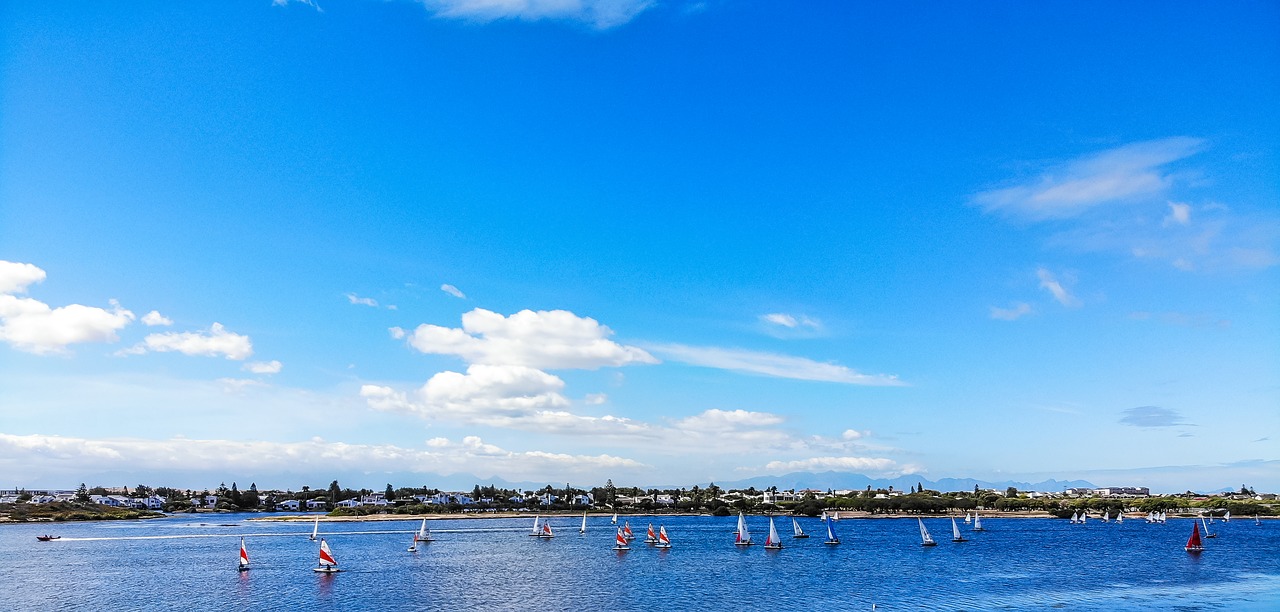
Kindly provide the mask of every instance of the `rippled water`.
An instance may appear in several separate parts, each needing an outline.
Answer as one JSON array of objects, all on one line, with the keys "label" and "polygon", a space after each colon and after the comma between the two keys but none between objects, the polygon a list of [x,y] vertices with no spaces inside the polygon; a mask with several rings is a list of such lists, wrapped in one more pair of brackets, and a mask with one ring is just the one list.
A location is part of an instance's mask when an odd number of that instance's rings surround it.
[{"label": "rippled water", "polygon": [[[1182,551],[1191,522],[1071,525],[1061,520],[983,518],[986,532],[965,534],[971,541],[952,544],[948,519],[925,519],[939,546],[920,547],[915,519],[844,520],[835,524],[843,545],[825,546],[817,519],[800,520],[812,539],[792,540],[788,521],[778,521],[786,548],[778,552],[732,546],[735,517],[663,517],[675,548],[661,552],[637,541],[629,553],[614,553],[609,517],[591,517],[585,537],[577,533],[580,517],[553,517],[558,533],[551,541],[527,536],[532,519],[463,519],[430,521],[436,540],[412,554],[406,550],[419,521],[321,523],[321,530],[345,572],[335,575],[315,574],[317,544],[308,540],[311,524],[247,521],[255,515],[187,515],[151,521],[0,526],[0,547],[11,561],[0,568],[3,607],[10,609],[284,609],[295,610],[386,609],[636,610],[705,608],[870,610],[1011,610],[1032,609],[1107,610],[1152,608],[1183,610],[1280,610],[1280,521],[1214,523],[1218,538],[1206,540],[1207,551],[1198,557]],[[254,569],[236,572],[239,537],[245,535]],[[751,530],[762,543],[768,519],[748,516]],[[641,540],[648,517],[628,517]],[[63,539],[42,544],[33,537],[48,531]]]}]

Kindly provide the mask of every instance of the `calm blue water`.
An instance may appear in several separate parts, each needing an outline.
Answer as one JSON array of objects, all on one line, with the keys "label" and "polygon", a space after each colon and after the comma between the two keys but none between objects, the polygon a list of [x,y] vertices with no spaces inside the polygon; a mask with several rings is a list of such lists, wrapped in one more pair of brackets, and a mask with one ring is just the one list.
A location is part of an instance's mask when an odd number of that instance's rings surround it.
[{"label": "calm blue water", "polygon": [[[151,521],[0,526],[0,546],[9,560],[0,571],[4,609],[280,609],[307,610],[386,609],[634,610],[707,608],[871,610],[981,610],[1005,609],[1126,610],[1155,607],[1179,610],[1280,610],[1280,521],[1215,523],[1216,539],[1206,540],[1207,551],[1197,558],[1182,551],[1191,527],[1186,519],[1155,526],[1143,523],[1071,525],[1062,520],[984,518],[985,533],[966,533],[969,543],[951,544],[949,519],[925,519],[939,546],[922,548],[914,519],[845,520],[835,523],[843,545],[824,546],[818,519],[801,519],[812,539],[792,541],[788,522],[778,522],[787,548],[777,551],[732,546],[735,517],[664,517],[675,548],[663,553],[637,541],[629,554],[612,552],[613,530],[606,517],[591,517],[585,537],[576,533],[580,518],[553,517],[558,536],[548,541],[527,536],[532,519],[466,519],[430,521],[436,540],[415,553],[405,551],[419,521],[320,524],[344,572],[333,576],[313,573],[318,545],[308,540],[311,524],[246,521],[255,515],[186,515]],[[254,570],[234,571],[240,536],[245,534]],[[763,543],[768,519],[747,517],[754,537]],[[639,540],[649,519],[629,517]],[[63,539],[43,544],[33,537],[48,531]]]}]

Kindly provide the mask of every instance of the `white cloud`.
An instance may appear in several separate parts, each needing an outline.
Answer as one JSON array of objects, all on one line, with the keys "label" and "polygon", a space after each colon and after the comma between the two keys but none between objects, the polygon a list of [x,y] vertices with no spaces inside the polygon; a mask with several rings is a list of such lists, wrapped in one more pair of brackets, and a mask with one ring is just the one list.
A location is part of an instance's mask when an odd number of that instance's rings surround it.
[{"label": "white cloud", "polygon": [[1081,306],[1081,302],[1066,289],[1056,278],[1050,271],[1043,267],[1037,269],[1037,277],[1039,280],[1039,286],[1049,292],[1057,302],[1066,307],[1072,308]]},{"label": "white cloud", "polygon": [[844,440],[849,441],[858,440],[870,434],[866,432],[860,432],[856,430],[851,429],[847,429],[842,433],[841,438]]},{"label": "white cloud", "polygon": [[0,294],[10,294],[25,293],[29,285],[42,282],[46,277],[46,271],[30,263],[19,263],[0,260]]},{"label": "white cloud", "polygon": [[621,345],[608,339],[613,332],[593,319],[579,316],[565,310],[543,311],[524,310],[508,316],[477,308],[463,315],[461,329],[422,324],[411,333],[395,328],[391,330],[393,337],[407,335],[409,345],[423,353],[455,355],[472,364],[503,365],[517,365],[543,369],[593,369],[637,363],[657,363],[656,359],[642,349]]},{"label": "white cloud", "polygon": [[139,354],[149,352],[179,352],[192,356],[207,356],[211,357],[222,356],[231,360],[243,360],[252,355],[253,351],[249,336],[234,333],[227,330],[220,323],[214,322],[207,332],[171,332],[152,334],[145,337],[142,343],[122,352],[126,354]]},{"label": "white cloud", "polygon": [[802,315],[798,316],[785,313],[771,313],[760,316],[760,320],[766,323],[792,329],[802,328],[821,329],[821,322],[815,319]]},{"label": "white cloud", "polygon": [[877,386],[901,386],[905,384],[895,375],[875,374],[863,374],[850,368],[836,364],[818,362],[806,358],[745,350],[713,347],[698,347],[674,344],[648,346],[649,349],[671,360],[693,365],[793,379]]},{"label": "white cloud", "polygon": [[480,437],[466,436],[456,443],[446,438],[435,438],[419,449],[388,445],[351,444],[314,439],[302,442],[241,441],[176,438],[161,440],[133,439],[91,439],[45,435],[15,435],[0,433],[0,471],[7,473],[41,473],[76,479],[89,472],[128,471],[295,474],[301,472],[332,474],[337,471],[358,472],[411,472],[429,474],[477,473],[500,474],[513,479],[598,478],[607,471],[640,469],[647,466],[634,460],[612,455],[578,455],[534,450],[513,452],[484,442]]},{"label": "white cloud", "polygon": [[607,394],[601,393],[595,393],[591,394],[587,394],[584,398],[584,402],[589,405],[600,405],[605,404],[608,400]]},{"label": "white cloud", "polygon": [[258,387],[265,386],[265,383],[255,379],[220,378],[216,380],[222,386],[224,391],[228,393],[239,393],[250,387]]},{"label": "white cloud", "polygon": [[913,473],[919,470],[912,466],[903,466],[890,459],[871,457],[830,456],[788,461],[773,461],[766,464],[764,469],[773,474],[780,474],[794,472],[847,471],[868,472],[895,475]]},{"label": "white cloud", "polygon": [[243,370],[256,374],[274,374],[279,373],[282,369],[282,363],[276,360],[264,362],[251,362],[245,363],[242,367]]},{"label": "white cloud", "polygon": [[1174,137],[1158,140],[1135,143],[1079,158],[1050,170],[1034,180],[1023,184],[979,193],[973,200],[986,211],[1005,213],[1034,220],[1057,219],[1076,216],[1094,207],[1107,204],[1128,202],[1157,196],[1165,192],[1174,183],[1174,176],[1165,166],[1196,154],[1204,144],[1200,138]]},{"label": "white cloud", "polygon": [[514,417],[529,416],[539,411],[568,407],[569,401],[562,393],[565,384],[560,378],[539,370],[522,366],[498,366],[478,364],[468,367],[466,374],[448,371],[435,374],[411,397],[387,387],[364,385],[360,391],[372,407],[379,410],[408,412],[428,419],[478,424],[498,424]]},{"label": "white cloud", "polygon": [[71,344],[94,342],[113,342],[118,340],[117,332],[135,319],[135,315],[114,300],[110,300],[111,310],[75,304],[54,308],[35,299],[11,295],[25,292],[29,285],[40,282],[45,278],[45,271],[33,265],[0,260],[0,340],[19,350],[37,354],[57,354],[66,352],[66,347]]},{"label": "white cloud", "polygon": [[728,411],[717,409],[709,409],[700,414],[673,421],[672,425],[677,429],[707,432],[717,432],[748,428],[772,427],[783,422],[782,417],[771,413],[746,411],[741,409]]},{"label": "white cloud", "polygon": [[998,320],[1013,321],[1033,312],[1031,306],[1026,303],[1020,302],[1015,304],[1011,308],[990,307],[990,318]]},{"label": "white cloud", "polygon": [[350,304],[355,305],[363,305],[373,307],[378,307],[378,302],[372,298],[361,297],[354,293],[346,293],[345,295],[349,301]]},{"label": "white cloud", "polygon": [[606,29],[626,23],[654,4],[654,0],[420,0],[428,10],[440,17],[465,19],[485,22],[503,19],[516,19],[530,21],[546,19],[582,22],[598,29]]},{"label": "white cloud", "polygon": [[314,9],[318,12],[324,12],[323,10],[315,0],[272,0],[272,5],[282,7],[286,6],[291,2],[296,4],[308,6]]},{"label": "white cloud", "polygon": [[148,326],[169,326],[173,324],[172,320],[162,315],[157,310],[152,310],[141,318],[141,322]]},{"label": "white cloud", "polygon": [[440,290],[454,297],[462,299],[467,299],[464,293],[456,287],[450,284],[441,284]]},{"label": "white cloud", "polygon": [[1168,202],[1170,211],[1161,224],[1165,227],[1169,227],[1175,225],[1185,226],[1190,224],[1191,205],[1184,203]]}]

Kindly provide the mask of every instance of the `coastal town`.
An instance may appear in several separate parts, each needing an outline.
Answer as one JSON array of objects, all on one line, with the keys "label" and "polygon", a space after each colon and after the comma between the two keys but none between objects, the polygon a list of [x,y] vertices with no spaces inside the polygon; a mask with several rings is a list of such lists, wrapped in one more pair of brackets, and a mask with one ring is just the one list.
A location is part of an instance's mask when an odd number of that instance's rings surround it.
[{"label": "coastal town", "polygon": [[912,486],[905,492],[891,487],[856,490],[780,489],[723,489],[713,484],[676,489],[646,489],[614,486],[611,480],[603,486],[584,488],[547,486],[536,490],[476,485],[469,491],[447,491],[426,487],[393,487],[390,483],[381,491],[344,488],[333,480],[328,487],[301,486],[299,490],[258,489],[255,482],[242,491],[236,483],[199,490],[139,485],[132,487],[80,486],[74,489],[0,489],[0,522],[23,522],[35,520],[85,520],[158,516],[164,513],[226,512],[323,513],[335,517],[361,517],[456,514],[481,516],[499,513],[613,512],[674,513],[776,513],[815,516],[827,512],[873,517],[936,515],[977,510],[1011,515],[1067,518],[1078,512],[1139,513],[1168,512],[1192,515],[1280,516],[1280,501],[1275,493],[1258,492],[1244,485],[1237,491],[1206,493],[1152,494],[1147,487],[1068,488],[1061,491],[1020,491],[1015,488],[943,492]]}]

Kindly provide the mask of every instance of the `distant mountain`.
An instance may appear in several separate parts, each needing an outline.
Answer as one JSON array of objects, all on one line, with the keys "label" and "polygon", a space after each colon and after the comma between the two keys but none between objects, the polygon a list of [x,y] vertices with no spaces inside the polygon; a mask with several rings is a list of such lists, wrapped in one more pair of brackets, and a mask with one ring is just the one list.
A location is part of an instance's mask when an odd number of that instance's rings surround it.
[{"label": "distant mountain", "polygon": [[972,491],[975,485],[981,488],[1003,491],[1011,486],[1021,491],[1061,491],[1066,488],[1096,488],[1094,484],[1083,480],[1060,481],[1052,479],[1034,483],[1019,481],[989,481],[959,478],[944,478],[934,481],[916,475],[907,475],[894,478],[873,478],[859,474],[829,471],[821,473],[797,472],[779,476],[760,476],[737,481],[730,481],[715,483],[723,489],[743,489],[753,487],[760,489],[776,486],[781,489],[860,490],[870,487],[875,489],[892,487],[896,490],[907,490],[920,484],[926,489],[945,492],[958,491]]}]

